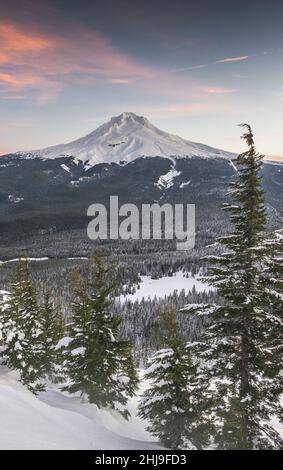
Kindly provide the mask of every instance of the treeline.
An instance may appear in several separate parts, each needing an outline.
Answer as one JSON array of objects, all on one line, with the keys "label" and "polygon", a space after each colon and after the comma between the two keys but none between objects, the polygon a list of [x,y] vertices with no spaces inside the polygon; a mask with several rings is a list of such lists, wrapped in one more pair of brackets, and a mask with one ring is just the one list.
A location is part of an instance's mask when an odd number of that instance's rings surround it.
[{"label": "treeline", "polygon": [[[120,332],[123,337],[130,338],[134,349],[135,358],[141,367],[145,365],[150,355],[160,347],[160,312],[171,310],[177,312],[184,308],[187,304],[208,304],[216,302],[220,303],[223,302],[216,291],[201,292],[197,292],[194,286],[187,294],[184,290],[167,295],[163,298],[143,299],[139,301],[116,300],[112,309],[114,315],[119,315],[122,319]],[[199,338],[204,326],[207,322],[207,318],[201,318],[196,315],[184,315],[181,313],[177,313],[177,320],[182,338],[191,341],[195,341]]]}]

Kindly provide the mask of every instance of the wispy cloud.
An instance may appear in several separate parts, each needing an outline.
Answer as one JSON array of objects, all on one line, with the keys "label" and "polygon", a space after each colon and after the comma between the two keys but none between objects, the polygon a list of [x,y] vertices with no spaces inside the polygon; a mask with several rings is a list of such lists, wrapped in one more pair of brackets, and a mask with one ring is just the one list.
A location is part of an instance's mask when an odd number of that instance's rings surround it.
[{"label": "wispy cloud", "polygon": [[251,58],[248,54],[244,56],[234,57],[228,57],[212,62],[204,64],[199,64],[193,65],[186,67],[182,67],[170,70],[170,73],[174,73],[197,70],[202,69],[213,66],[216,64],[229,63],[245,61]]},{"label": "wispy cloud", "polygon": [[[48,39],[36,34],[29,34],[27,31],[23,32],[15,25],[11,23],[0,23],[0,39],[2,48],[2,59],[5,63],[5,59],[10,55],[14,53],[25,52],[43,51],[50,47],[53,43]],[[5,58],[5,54],[8,54]],[[1,61],[1,55],[0,58]]]},{"label": "wispy cloud", "polygon": [[133,79],[129,79],[113,78],[115,79],[110,79],[110,83],[115,84],[121,85],[125,85],[132,84],[133,83]]},{"label": "wispy cloud", "polygon": [[251,57],[247,55],[244,56],[234,57],[229,57],[218,60],[213,63],[217,64],[233,62],[238,62],[247,60]]},{"label": "wispy cloud", "polygon": [[183,67],[175,69],[170,70],[170,73],[174,73],[186,71],[202,69],[208,67],[208,64],[198,64],[200,65],[195,65],[187,67]]},{"label": "wispy cloud", "polygon": [[215,87],[211,86],[212,87],[203,87],[203,91],[206,93],[211,94],[228,94],[237,93],[239,90],[235,88],[216,87]]}]

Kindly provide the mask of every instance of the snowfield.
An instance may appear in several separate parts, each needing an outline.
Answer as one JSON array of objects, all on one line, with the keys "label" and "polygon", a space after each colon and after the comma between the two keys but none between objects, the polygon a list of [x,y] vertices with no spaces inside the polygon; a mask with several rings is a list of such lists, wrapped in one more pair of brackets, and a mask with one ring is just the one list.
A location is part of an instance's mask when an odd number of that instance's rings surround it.
[{"label": "snowfield", "polygon": [[[145,430],[145,423],[134,416],[127,422],[119,414],[100,410],[94,405],[81,403],[80,399],[63,394],[58,388],[50,388],[37,398],[17,381],[17,372],[12,372],[5,368],[0,366],[0,414],[1,418],[0,439],[0,449],[41,450],[53,450],[60,449],[69,450],[132,449],[143,450],[160,448],[157,443],[152,442],[152,438]],[[135,410],[137,405],[137,397],[129,405],[130,411]]]}]

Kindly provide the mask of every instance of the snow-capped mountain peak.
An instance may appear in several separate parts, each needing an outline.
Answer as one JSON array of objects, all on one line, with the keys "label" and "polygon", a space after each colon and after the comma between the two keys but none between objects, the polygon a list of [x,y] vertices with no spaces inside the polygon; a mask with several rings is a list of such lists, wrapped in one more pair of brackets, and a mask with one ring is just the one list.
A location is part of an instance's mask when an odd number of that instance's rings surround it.
[{"label": "snow-capped mountain peak", "polygon": [[148,119],[143,116],[139,116],[132,112],[123,112],[123,113],[110,119],[110,123],[116,124],[117,126],[125,124],[126,122],[129,126],[130,122],[150,127],[151,125]]},{"label": "snow-capped mountain peak", "polygon": [[218,157],[231,158],[233,154],[201,144],[188,141],[175,135],[164,132],[156,127],[145,117],[139,116],[132,112],[124,112],[117,116],[113,117],[107,122],[86,136],[68,143],[28,152],[20,152],[21,155],[39,156],[45,158],[56,158],[62,156],[73,156],[85,162],[88,161],[88,165],[94,165],[98,163],[109,162],[118,162],[122,161],[129,162],[137,158],[145,156],[153,157],[157,156],[164,157],[186,157],[197,156],[205,158],[213,158]]}]

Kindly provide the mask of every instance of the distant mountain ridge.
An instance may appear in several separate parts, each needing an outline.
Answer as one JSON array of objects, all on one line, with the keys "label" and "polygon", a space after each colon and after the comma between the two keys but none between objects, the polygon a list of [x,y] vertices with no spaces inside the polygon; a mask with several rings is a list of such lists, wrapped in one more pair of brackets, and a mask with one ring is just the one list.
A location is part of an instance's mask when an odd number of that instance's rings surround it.
[{"label": "distant mountain ridge", "polygon": [[131,112],[124,112],[118,116],[113,117],[108,121],[89,134],[83,137],[66,144],[62,144],[49,147],[42,149],[25,152],[17,152],[18,155],[31,157],[34,156],[53,159],[64,156],[72,156],[77,158],[91,166],[101,163],[108,163],[112,162],[117,163],[121,161],[130,162],[140,157],[153,157],[157,156],[169,158],[172,157],[190,157],[213,158],[219,157],[231,159],[235,154],[199,143],[192,142],[172,134],[163,131],[154,126],[148,119]]}]

